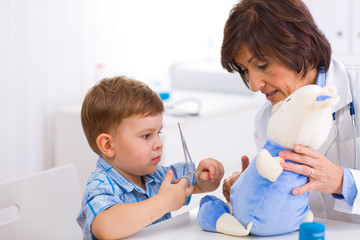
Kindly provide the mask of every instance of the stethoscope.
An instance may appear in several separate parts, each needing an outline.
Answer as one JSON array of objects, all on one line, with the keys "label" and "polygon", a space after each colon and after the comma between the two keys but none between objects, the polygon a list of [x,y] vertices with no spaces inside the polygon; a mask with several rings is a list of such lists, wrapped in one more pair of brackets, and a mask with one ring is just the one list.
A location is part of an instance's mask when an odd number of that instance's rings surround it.
[{"label": "stethoscope", "polygon": [[[350,115],[352,120],[353,136],[354,146],[355,156],[354,169],[358,168],[357,167],[358,157],[357,142],[356,131],[355,110],[353,102],[354,101],[350,102],[348,106],[349,106]],[[336,117],[336,112],[332,113],[333,118],[334,128],[336,143],[337,151],[339,161],[341,168],[343,165],[343,163],[340,149],[339,138],[338,125],[338,121]],[[326,86],[326,73],[323,67],[320,67],[316,82],[316,84],[322,87]]]}]

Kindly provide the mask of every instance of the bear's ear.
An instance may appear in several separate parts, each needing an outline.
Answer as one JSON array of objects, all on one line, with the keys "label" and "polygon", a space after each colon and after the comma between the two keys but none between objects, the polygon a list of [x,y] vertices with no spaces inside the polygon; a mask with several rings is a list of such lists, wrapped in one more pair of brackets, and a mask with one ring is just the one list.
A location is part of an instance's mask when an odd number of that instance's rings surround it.
[{"label": "bear's ear", "polygon": [[331,93],[336,94],[337,92],[337,88],[335,86],[331,85],[326,85],[328,86],[323,87],[323,90]]},{"label": "bear's ear", "polygon": [[337,91],[336,87],[332,86],[328,86],[324,87],[322,92],[318,94],[313,104],[313,107],[318,109],[321,108],[326,108],[331,107],[338,103],[339,99],[340,99],[337,93]]},{"label": "bear's ear", "polygon": [[284,101],[281,101],[279,102],[273,106],[272,111],[272,115],[277,112],[280,108],[283,102]]}]

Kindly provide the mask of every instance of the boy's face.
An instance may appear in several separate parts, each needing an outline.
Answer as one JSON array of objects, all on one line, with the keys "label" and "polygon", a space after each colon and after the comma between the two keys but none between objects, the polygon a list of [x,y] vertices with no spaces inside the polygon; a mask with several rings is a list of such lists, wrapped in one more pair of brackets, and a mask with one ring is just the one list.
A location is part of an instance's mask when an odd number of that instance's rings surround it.
[{"label": "boy's face", "polygon": [[163,123],[163,114],[157,114],[159,115],[143,117],[139,115],[129,117],[123,120],[117,128],[113,137],[113,142],[115,150],[115,157],[111,162],[113,167],[120,173],[130,181],[144,175],[150,174],[155,172],[160,161],[163,147],[162,141],[161,141],[159,136]]}]

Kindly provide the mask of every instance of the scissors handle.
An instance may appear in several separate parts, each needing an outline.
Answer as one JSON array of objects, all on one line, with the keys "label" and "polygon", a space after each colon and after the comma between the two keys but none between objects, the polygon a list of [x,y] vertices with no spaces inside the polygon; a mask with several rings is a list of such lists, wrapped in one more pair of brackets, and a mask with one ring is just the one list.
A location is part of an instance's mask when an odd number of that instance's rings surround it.
[{"label": "scissors handle", "polygon": [[188,184],[189,187],[191,183],[192,184],[191,178],[193,174],[197,183],[202,184],[206,182],[206,179],[205,181],[201,181],[198,176],[201,172],[208,172],[208,170],[202,169],[196,172],[192,172],[188,174],[190,175],[188,175],[180,177],[180,179],[183,178],[187,180]]},{"label": "scissors handle", "polygon": [[189,188],[190,185],[191,183],[192,185],[190,176],[183,176],[179,178],[182,179],[183,178],[187,180],[187,185]]}]

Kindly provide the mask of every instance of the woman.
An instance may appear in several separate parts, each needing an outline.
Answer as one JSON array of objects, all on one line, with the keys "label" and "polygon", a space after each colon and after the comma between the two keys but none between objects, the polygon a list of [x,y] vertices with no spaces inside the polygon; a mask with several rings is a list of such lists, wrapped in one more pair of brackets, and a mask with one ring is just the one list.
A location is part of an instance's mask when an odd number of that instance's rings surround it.
[{"label": "woman", "polygon": [[[267,130],[267,123],[270,117],[273,105],[283,100],[298,88],[310,84],[327,84],[336,86],[341,99],[339,103],[333,108],[337,122],[342,160],[343,164],[339,165],[339,161],[334,130],[329,133],[327,142],[318,150],[299,145],[295,147],[294,152],[281,152],[280,157],[301,164],[282,163],[284,170],[295,172],[309,177],[308,184],[292,190],[295,196],[312,190],[317,190],[310,192],[310,208],[316,217],[320,217],[352,222],[360,223],[360,177],[359,165],[354,169],[355,156],[353,128],[348,105],[352,101],[357,111],[355,115],[356,125],[360,126],[359,108],[360,104],[360,69],[346,67],[331,57],[331,49],[330,44],[318,28],[304,3],[300,0],[243,0],[233,8],[225,26],[221,57],[222,66],[230,72],[238,72],[246,85],[254,92],[261,91],[268,101],[259,111],[255,120],[255,139],[258,150],[262,148],[266,140]],[[237,172],[224,181],[223,190],[224,195],[229,202],[230,187],[234,183],[241,173]],[[242,156],[243,171],[248,166],[249,160],[247,156]],[[359,129],[357,129],[355,138],[359,138]]]}]

